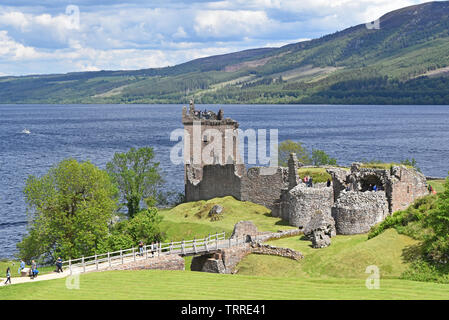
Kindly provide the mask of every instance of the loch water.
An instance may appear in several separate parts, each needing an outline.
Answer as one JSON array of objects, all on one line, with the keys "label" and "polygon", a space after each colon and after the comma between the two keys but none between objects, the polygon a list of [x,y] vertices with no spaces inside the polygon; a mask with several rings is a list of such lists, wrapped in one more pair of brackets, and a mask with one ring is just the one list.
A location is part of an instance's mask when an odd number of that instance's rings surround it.
[{"label": "loch water", "polygon": [[[125,152],[132,147],[152,146],[166,181],[167,190],[183,192],[183,164],[175,165],[170,160],[170,152],[177,142],[170,140],[170,133],[176,129],[182,129],[181,117],[182,105],[0,105],[0,258],[14,256],[16,245],[26,233],[27,220],[25,199],[22,192],[28,175],[39,176],[45,174],[51,166],[66,158],[74,158],[78,160],[88,160],[103,169],[116,152]],[[241,129],[278,129],[280,141],[288,139],[301,141],[309,149],[315,148],[324,150],[342,165],[361,160],[399,161],[414,158],[424,174],[428,176],[447,176],[449,169],[449,106],[405,106],[264,105],[198,105],[197,109],[224,110],[224,115],[238,121]],[[30,131],[24,134],[24,128]]]}]

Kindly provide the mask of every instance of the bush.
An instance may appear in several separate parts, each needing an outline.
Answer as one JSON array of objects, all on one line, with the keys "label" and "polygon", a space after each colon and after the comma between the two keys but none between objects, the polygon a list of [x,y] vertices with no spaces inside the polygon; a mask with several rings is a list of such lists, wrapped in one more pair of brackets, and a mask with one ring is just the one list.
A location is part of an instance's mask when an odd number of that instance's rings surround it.
[{"label": "bush", "polygon": [[399,233],[404,234],[418,240],[424,240],[426,234],[432,233],[424,224],[425,218],[430,214],[431,210],[435,209],[438,196],[434,195],[430,195],[416,200],[410,207],[405,210],[396,212],[389,216],[381,223],[371,228],[368,237],[370,239],[375,237],[390,228],[395,228]]},{"label": "bush", "polygon": [[117,251],[121,249],[127,249],[135,246],[141,241],[145,244],[150,244],[153,242],[160,242],[164,240],[164,235],[160,228],[160,224],[162,221],[163,217],[159,215],[157,208],[151,206],[151,208],[138,212],[133,218],[116,223],[112,228],[111,232],[107,238],[103,241],[99,247],[99,252]]},{"label": "bush", "polygon": [[445,189],[443,193],[438,194],[438,199],[436,202],[436,207],[428,216],[425,220],[425,226],[432,229],[433,233],[427,236],[424,243],[424,252],[428,258],[437,263],[447,264],[449,261],[449,178],[446,178]]}]

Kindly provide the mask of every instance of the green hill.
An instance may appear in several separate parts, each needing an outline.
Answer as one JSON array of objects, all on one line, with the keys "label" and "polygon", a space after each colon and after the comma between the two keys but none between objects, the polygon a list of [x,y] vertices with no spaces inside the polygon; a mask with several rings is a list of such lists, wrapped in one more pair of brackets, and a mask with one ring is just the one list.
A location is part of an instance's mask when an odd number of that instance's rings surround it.
[{"label": "green hill", "polygon": [[363,24],[317,39],[288,45],[278,48],[263,48],[198,59],[171,67],[133,71],[108,71],[72,73],[61,75],[46,75],[0,78],[0,102],[5,103],[184,103],[194,96],[197,103],[287,103],[372,104],[449,104],[449,27],[449,1],[441,1],[408,7],[388,13],[380,18],[380,29],[369,29]]}]

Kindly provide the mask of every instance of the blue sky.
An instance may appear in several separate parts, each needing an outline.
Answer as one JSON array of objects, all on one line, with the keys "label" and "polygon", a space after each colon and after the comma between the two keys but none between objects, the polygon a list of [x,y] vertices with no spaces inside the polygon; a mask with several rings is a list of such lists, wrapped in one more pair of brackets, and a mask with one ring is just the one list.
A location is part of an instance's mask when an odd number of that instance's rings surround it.
[{"label": "blue sky", "polygon": [[416,0],[226,0],[221,1],[203,0],[193,1],[171,0],[134,0],[124,1],[82,0],[70,2],[51,0],[37,2],[29,0],[0,0],[0,76],[9,75],[43,74],[103,70],[130,70],[173,65],[201,57],[238,51],[251,48],[276,47],[317,37],[345,29],[350,26],[371,21],[390,11],[410,5],[427,2]]}]

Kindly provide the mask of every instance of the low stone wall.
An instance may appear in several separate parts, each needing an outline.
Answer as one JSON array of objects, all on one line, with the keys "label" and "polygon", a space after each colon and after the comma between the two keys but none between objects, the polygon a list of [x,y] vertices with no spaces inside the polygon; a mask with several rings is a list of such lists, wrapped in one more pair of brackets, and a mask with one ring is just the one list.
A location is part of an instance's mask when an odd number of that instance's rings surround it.
[{"label": "low stone wall", "polygon": [[257,254],[278,256],[288,258],[299,261],[300,260],[304,258],[304,256],[299,252],[289,248],[285,248],[268,245],[265,245],[257,242],[253,242],[252,244],[251,242],[251,253]]},{"label": "low stone wall", "polygon": [[144,260],[137,261],[109,267],[106,269],[102,269],[102,271],[123,270],[185,270],[185,260],[181,256],[175,255],[165,255],[167,256],[162,256],[151,258]]},{"label": "low stone wall", "polygon": [[292,230],[287,230],[276,232],[262,232],[258,234],[255,238],[255,240],[259,241],[264,242],[272,240],[280,239],[282,238],[296,236],[302,234],[302,231],[299,229],[290,229]]}]

